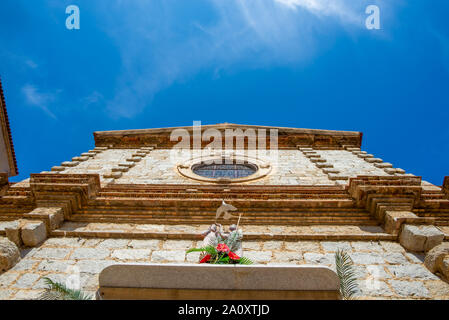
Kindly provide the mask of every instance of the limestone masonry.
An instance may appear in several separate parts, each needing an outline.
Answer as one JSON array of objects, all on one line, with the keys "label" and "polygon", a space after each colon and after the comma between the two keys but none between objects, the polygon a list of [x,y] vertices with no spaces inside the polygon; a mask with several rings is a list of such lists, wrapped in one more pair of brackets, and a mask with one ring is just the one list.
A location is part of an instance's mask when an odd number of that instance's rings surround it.
[{"label": "limestone masonry", "polygon": [[[94,294],[98,288],[98,275],[105,267],[117,263],[198,263],[198,254],[185,254],[186,250],[201,243],[200,234],[214,221],[215,211],[223,200],[237,208],[242,217],[244,255],[259,264],[301,264],[324,265],[335,268],[334,254],[339,249],[345,249],[350,255],[357,269],[358,287],[357,297],[363,299],[449,299],[449,176],[445,179],[442,186],[436,186],[361,149],[362,135],[358,132],[263,127],[227,124],[202,126],[203,131],[212,129],[223,134],[228,130],[275,129],[278,134],[276,159],[262,154],[253,158],[239,155],[250,148],[246,139],[242,150],[235,149],[228,154],[214,149],[211,157],[219,158],[246,159],[257,171],[245,179],[224,177],[213,180],[200,176],[195,159],[188,153],[173,158],[173,149],[177,141],[169,139],[174,128],[94,132],[96,147],[18,183],[10,183],[5,175],[0,181],[0,299],[36,299],[45,287],[43,276],[64,282],[74,275],[79,276],[81,289]],[[210,175],[220,167],[203,171]],[[188,132],[193,132],[193,127],[182,127]],[[203,140],[201,148],[208,144]]]}]

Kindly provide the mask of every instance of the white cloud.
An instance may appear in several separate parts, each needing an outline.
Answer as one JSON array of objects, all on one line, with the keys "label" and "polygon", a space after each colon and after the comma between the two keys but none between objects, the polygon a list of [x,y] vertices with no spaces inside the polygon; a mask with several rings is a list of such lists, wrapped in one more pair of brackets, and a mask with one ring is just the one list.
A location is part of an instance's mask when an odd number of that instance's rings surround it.
[{"label": "white cloud", "polygon": [[356,1],[350,0],[209,0],[203,10],[208,10],[213,18],[204,20],[204,16],[186,18],[182,11],[182,6],[176,1],[157,2],[140,0],[130,2],[118,0],[114,2],[108,1],[99,11],[108,12],[107,21],[103,22],[105,30],[114,41],[119,49],[123,63],[121,73],[116,83],[116,95],[106,103],[110,114],[115,117],[133,117],[150,105],[155,94],[176,82],[185,80],[203,70],[219,70],[221,74],[232,67],[261,68],[276,66],[297,65],[309,61],[317,51],[329,48],[330,44],[322,42],[322,35],[334,31],[336,27],[348,32],[356,32],[364,28],[365,8],[363,4],[366,0]]},{"label": "white cloud", "polygon": [[25,64],[32,69],[34,69],[38,68],[38,64],[36,64],[33,60],[29,59],[25,61]]},{"label": "white cloud", "polygon": [[51,112],[49,108],[49,104],[55,101],[56,97],[56,94],[46,93],[39,92],[38,88],[35,86],[30,84],[26,84],[22,89],[22,93],[24,94],[26,102],[30,105],[38,107],[44,111],[48,115],[56,120],[56,116]]},{"label": "white cloud", "polygon": [[85,97],[81,99],[81,101],[83,105],[83,107],[89,107],[89,106],[97,104],[104,100],[104,96],[99,92],[97,91],[93,91],[92,93]]}]

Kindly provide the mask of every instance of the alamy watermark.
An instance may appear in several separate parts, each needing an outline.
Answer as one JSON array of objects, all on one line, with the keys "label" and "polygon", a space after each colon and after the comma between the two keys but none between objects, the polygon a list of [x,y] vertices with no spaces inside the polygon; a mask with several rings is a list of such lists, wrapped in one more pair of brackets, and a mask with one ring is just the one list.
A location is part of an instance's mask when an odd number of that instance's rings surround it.
[{"label": "alamy watermark", "polygon": [[[368,5],[365,10],[365,12],[368,16],[365,21],[365,25],[368,30],[380,30],[380,8],[376,5]],[[76,5],[72,4],[72,5],[67,6],[65,12],[68,16],[65,23],[67,30],[80,30],[80,8]]]},{"label": "alamy watermark", "polygon": [[69,15],[66,19],[66,23],[65,24],[67,29],[70,30],[74,30],[72,29],[79,30],[80,28],[80,10],[78,6],[76,5],[70,5],[66,7],[66,11],[64,12]]},{"label": "alamy watermark", "polygon": [[201,125],[201,121],[194,121],[192,130],[180,128],[175,129],[170,133],[170,142],[177,142],[171,150],[170,155],[172,163],[181,163],[187,159],[197,159],[206,164],[236,164],[251,161],[251,159],[262,159],[269,160],[272,164],[278,162],[278,130],[273,128],[268,129],[262,128],[225,128],[222,131],[217,128],[208,128],[204,130]]},{"label": "alamy watermark", "polygon": [[366,19],[365,21],[365,25],[368,30],[374,30],[372,29],[379,30],[380,28],[380,8],[376,5],[370,5],[366,7],[365,13],[369,15]]}]

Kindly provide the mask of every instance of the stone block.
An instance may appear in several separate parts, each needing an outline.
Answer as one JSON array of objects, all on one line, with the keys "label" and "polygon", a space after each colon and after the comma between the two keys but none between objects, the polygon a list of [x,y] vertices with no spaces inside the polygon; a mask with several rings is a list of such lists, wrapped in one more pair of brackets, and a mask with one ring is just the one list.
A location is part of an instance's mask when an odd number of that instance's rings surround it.
[{"label": "stone block", "polygon": [[418,217],[413,213],[409,211],[385,211],[384,219],[385,227],[385,231],[391,234],[398,234],[401,228],[402,224],[406,222],[406,219],[417,219]]},{"label": "stone block", "polygon": [[64,220],[64,212],[62,208],[58,207],[39,207],[26,214],[25,215],[26,218],[35,219],[39,219],[41,220],[47,218],[49,223],[48,227],[49,227],[50,230],[54,230],[60,227],[62,224]]},{"label": "stone block", "polygon": [[310,158],[310,161],[314,163],[325,163],[326,161],[326,159],[320,158]]},{"label": "stone block", "polygon": [[62,166],[53,166],[51,169],[51,171],[56,171],[58,172],[66,170],[66,168]]},{"label": "stone block", "polygon": [[317,166],[315,167],[322,168],[333,168],[333,165],[329,163],[325,162],[321,162],[323,163],[318,163],[314,164]]},{"label": "stone block", "polygon": [[117,167],[112,168],[112,172],[125,172],[129,171],[129,167],[121,166]]},{"label": "stone block", "polygon": [[21,233],[22,240],[25,245],[28,246],[32,247],[37,245],[43,242],[47,237],[47,230],[44,222],[38,221],[32,221],[26,223],[22,226]]},{"label": "stone block", "polygon": [[329,173],[328,176],[330,180],[347,180],[348,178],[348,176],[344,176],[339,174]]},{"label": "stone block", "polygon": [[336,174],[340,173],[340,170],[333,168],[323,168],[323,172],[327,174],[333,173],[331,174]]},{"label": "stone block", "polygon": [[396,169],[394,168],[385,168],[384,171],[389,174],[394,174],[396,173]]},{"label": "stone block", "polygon": [[443,259],[445,256],[449,255],[449,242],[444,242],[439,245],[433,248],[426,254],[424,262],[425,266],[432,272],[434,273],[438,271],[438,268],[440,263]]},{"label": "stone block", "polygon": [[449,279],[449,255],[448,253],[442,260],[439,268],[441,272],[446,278],[447,279]]},{"label": "stone block", "polygon": [[384,163],[376,163],[373,165],[379,168],[385,169],[386,168],[391,168],[394,166],[390,163],[382,162]]},{"label": "stone block", "polygon": [[61,165],[61,166],[66,167],[74,167],[78,165],[80,163],[77,161],[65,161],[67,162],[63,162]]},{"label": "stone block", "polygon": [[22,242],[20,230],[20,222],[17,220],[16,220],[5,228],[6,237],[12,242],[16,244],[19,248],[22,244]]},{"label": "stone block", "polygon": [[304,152],[304,155],[308,158],[321,158],[321,156],[314,152],[312,153],[308,153]]},{"label": "stone block", "polygon": [[406,172],[405,170],[400,168],[396,168],[396,173],[403,174]]},{"label": "stone block", "polygon": [[135,164],[134,162],[121,162],[123,163],[119,163],[118,166],[126,167],[130,168],[136,165]]},{"label": "stone block", "polygon": [[93,156],[93,154],[88,152],[84,152],[86,153],[82,153],[81,156],[89,157]]},{"label": "stone block", "polygon": [[103,175],[104,178],[111,178],[116,179],[121,177],[122,176],[122,172],[116,172],[111,170],[111,171],[108,172],[104,174]]},{"label": "stone block", "polygon": [[430,225],[422,225],[418,226],[406,224],[404,224],[400,236],[400,242],[402,246],[407,249],[413,251],[418,252],[427,251],[438,245],[442,242],[444,238],[444,234],[438,229],[434,226]]},{"label": "stone block", "polygon": [[383,161],[382,159],[378,158],[365,158],[365,161],[369,163],[382,163]]},{"label": "stone block", "polygon": [[58,209],[61,211],[49,214],[49,224],[50,230],[54,230],[57,229],[62,226],[62,225],[64,221],[64,214],[62,209]]},{"label": "stone block", "polygon": [[20,257],[20,253],[18,248],[15,243],[14,243],[6,238],[0,238],[0,272],[3,272],[8,270],[12,268],[19,261]]}]

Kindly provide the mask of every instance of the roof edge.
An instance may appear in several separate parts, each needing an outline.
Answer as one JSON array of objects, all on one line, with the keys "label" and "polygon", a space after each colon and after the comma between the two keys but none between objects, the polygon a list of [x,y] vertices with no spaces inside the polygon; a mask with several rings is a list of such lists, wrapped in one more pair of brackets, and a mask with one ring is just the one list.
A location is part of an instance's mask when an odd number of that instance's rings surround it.
[{"label": "roof edge", "polygon": [[2,85],[1,76],[0,78],[0,122],[2,123],[2,127],[3,135],[8,157],[9,164],[11,172],[8,174],[11,176],[17,176],[19,172],[18,169],[13,142],[10,126],[9,120],[7,112],[5,99]]},{"label": "roof edge", "polygon": [[[215,129],[220,131],[240,129],[244,130],[251,129],[276,130],[279,138],[279,147],[290,148],[295,148],[298,146],[304,146],[336,148],[347,146],[361,147],[362,133],[355,131],[344,131],[282,127],[251,125],[245,125],[226,123],[221,124],[205,125],[201,125],[201,132],[210,129]],[[185,130],[191,134],[195,126],[181,126],[179,127],[174,127],[143,129],[107,131],[98,131],[94,132],[95,145],[99,147],[111,147],[124,148],[128,147],[132,148],[146,146],[168,148],[174,146],[169,137],[174,130]],[[270,136],[268,131],[265,136]]]}]

